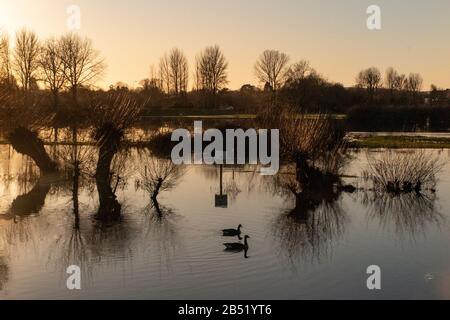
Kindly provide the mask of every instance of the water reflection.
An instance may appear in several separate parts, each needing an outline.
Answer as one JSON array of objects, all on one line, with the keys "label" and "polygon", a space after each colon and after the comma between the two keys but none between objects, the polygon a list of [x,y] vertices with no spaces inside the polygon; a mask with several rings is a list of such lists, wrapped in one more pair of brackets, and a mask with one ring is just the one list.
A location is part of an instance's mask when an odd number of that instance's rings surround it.
[{"label": "water reflection", "polygon": [[2,291],[5,287],[8,280],[9,268],[6,261],[5,257],[1,256],[0,257],[0,291]]},{"label": "water reflection", "polygon": [[[293,167],[283,165],[278,176],[262,178],[252,166],[222,167],[222,193],[232,198],[232,191],[225,186],[233,184],[238,192],[227,208],[216,208],[213,198],[220,193],[220,166],[174,167],[168,159],[154,157],[148,149],[122,149],[113,155],[109,169],[109,187],[120,207],[120,220],[106,221],[96,218],[100,196],[95,175],[98,148],[92,147],[96,152],[89,152],[93,158],[77,165],[70,165],[54,179],[47,179],[25,158],[12,153],[8,169],[6,153],[3,148],[0,170],[9,174],[1,185],[0,218],[0,296],[6,295],[5,283],[12,283],[16,297],[26,297],[32,291],[38,295],[57,294],[66,297],[62,290],[66,267],[73,264],[81,266],[86,290],[81,295],[88,297],[134,297],[134,287],[145,297],[167,298],[192,296],[203,298],[210,296],[228,298],[235,289],[235,282],[245,282],[240,297],[257,297],[260,292],[274,292],[273,296],[298,297],[299,292],[308,297],[313,284],[318,292],[331,277],[342,278],[328,270],[363,270],[356,258],[380,249],[378,243],[383,242],[386,254],[397,255],[396,243],[388,243],[383,229],[400,236],[432,235],[431,239],[421,239],[402,249],[411,256],[424,244],[431,258],[442,257],[438,241],[446,237],[448,229],[438,230],[445,223],[446,215],[438,210],[440,204],[447,205],[446,199],[439,199],[440,190],[448,187],[448,179],[438,183],[436,193],[426,189],[418,195],[414,192],[397,194],[358,189],[352,196],[341,181],[330,187],[315,188],[313,192],[300,192]],[[238,243],[238,238],[224,238],[220,232],[224,228],[237,227],[241,222],[244,227],[242,237],[250,235],[248,253],[245,249],[237,254],[228,254],[223,251],[223,242]],[[352,162],[352,177],[364,168],[364,154],[360,154],[357,162]],[[346,253],[346,246],[338,246],[344,234],[351,239],[351,253]],[[36,279],[31,290],[27,281],[44,277],[45,287]],[[295,272],[300,267],[309,273]],[[70,154],[70,147],[60,146]],[[31,266],[35,272],[24,272]],[[345,292],[346,284],[340,284]]]},{"label": "water reflection", "polygon": [[181,247],[181,241],[178,234],[180,228],[179,224],[182,219],[180,215],[176,214],[174,210],[168,207],[159,204],[156,199],[150,206],[144,209],[145,215],[143,222],[143,236],[148,246],[148,250],[152,251],[154,256],[158,258],[160,269],[164,268],[171,271],[172,261],[176,255],[177,248]]},{"label": "water reflection", "polygon": [[6,214],[2,215],[2,219],[14,219],[24,217],[33,214],[38,214],[42,208],[45,202],[46,197],[50,190],[52,180],[55,178],[52,176],[45,175],[45,176],[39,178],[34,187],[30,191],[25,194],[17,196],[13,201],[11,205],[10,209]]},{"label": "water reflection", "polygon": [[425,193],[418,193],[414,192],[397,194],[393,193],[379,192],[370,192],[362,194],[362,203],[369,209],[368,214],[369,219],[378,221],[381,227],[391,231],[398,236],[402,238],[407,237],[414,241],[420,235],[425,236],[428,230],[432,226],[440,227],[445,221],[445,217],[437,210],[435,203],[436,199],[436,194],[431,192]]},{"label": "water reflection", "polygon": [[171,261],[179,244],[177,235],[178,221],[182,218],[175,213],[174,209],[168,206],[161,204],[159,200],[161,193],[169,191],[176,187],[183,175],[185,170],[183,166],[174,165],[170,159],[158,158],[152,155],[150,150],[146,149],[137,149],[137,158],[140,165],[137,169],[139,173],[139,178],[135,180],[136,190],[143,189],[149,198],[149,202],[143,210],[145,218],[143,222],[144,226],[144,236],[148,241],[150,248],[155,250],[160,263],[160,267],[164,266],[170,270]]},{"label": "water reflection", "polygon": [[391,228],[394,233],[400,237],[408,237],[414,241],[418,235],[425,235],[427,229],[431,226],[439,227],[444,221],[444,217],[435,207],[437,176],[443,166],[442,158],[438,154],[423,150],[387,150],[378,154],[366,152],[368,163],[368,169],[363,172],[363,180],[371,185],[362,192],[362,202],[369,210],[368,214],[369,218],[378,220],[383,228]]},{"label": "water reflection", "polygon": [[342,208],[340,203],[341,191],[337,188],[325,188],[314,190],[317,192],[298,192],[296,188],[296,183],[295,175],[289,172],[289,166],[283,170],[281,175],[275,179],[272,191],[277,193],[281,193],[288,199],[293,199],[294,205],[275,218],[272,228],[274,236],[278,239],[280,250],[285,253],[294,265],[298,259],[314,262],[320,262],[325,258],[330,256],[333,243],[345,232],[345,226],[348,221],[348,217]]}]

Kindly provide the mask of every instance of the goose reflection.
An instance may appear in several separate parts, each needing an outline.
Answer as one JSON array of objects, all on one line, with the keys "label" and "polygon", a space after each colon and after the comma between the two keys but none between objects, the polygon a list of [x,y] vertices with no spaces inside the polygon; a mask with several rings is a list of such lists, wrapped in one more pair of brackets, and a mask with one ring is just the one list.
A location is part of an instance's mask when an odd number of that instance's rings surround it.
[{"label": "goose reflection", "polygon": [[241,242],[233,243],[223,243],[223,244],[225,247],[225,251],[236,253],[240,253],[240,252],[244,251],[244,256],[247,260],[248,256],[248,252],[249,248],[248,239],[251,237],[247,235],[245,235],[243,245]]}]

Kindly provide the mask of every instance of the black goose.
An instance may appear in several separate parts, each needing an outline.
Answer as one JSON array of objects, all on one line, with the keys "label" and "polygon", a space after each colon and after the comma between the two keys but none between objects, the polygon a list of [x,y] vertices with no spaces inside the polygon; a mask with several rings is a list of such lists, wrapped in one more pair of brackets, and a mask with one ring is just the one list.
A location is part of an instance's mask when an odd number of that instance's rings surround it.
[{"label": "black goose", "polygon": [[223,236],[239,236],[241,234],[241,230],[242,226],[240,223],[237,229],[224,229],[222,230],[223,234]]},{"label": "black goose", "polygon": [[226,251],[230,251],[239,252],[244,250],[248,250],[248,244],[247,239],[251,238],[247,235],[244,238],[244,244],[240,243],[224,243],[225,249]]}]

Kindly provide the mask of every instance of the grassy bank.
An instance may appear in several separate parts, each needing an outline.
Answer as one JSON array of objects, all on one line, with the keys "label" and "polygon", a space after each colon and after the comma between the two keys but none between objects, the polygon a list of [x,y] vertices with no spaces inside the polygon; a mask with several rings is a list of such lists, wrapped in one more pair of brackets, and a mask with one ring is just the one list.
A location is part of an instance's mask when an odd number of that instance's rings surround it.
[{"label": "grassy bank", "polygon": [[446,148],[450,148],[450,138],[441,137],[405,136],[354,136],[350,138],[350,146],[356,148],[424,148],[437,149]]}]

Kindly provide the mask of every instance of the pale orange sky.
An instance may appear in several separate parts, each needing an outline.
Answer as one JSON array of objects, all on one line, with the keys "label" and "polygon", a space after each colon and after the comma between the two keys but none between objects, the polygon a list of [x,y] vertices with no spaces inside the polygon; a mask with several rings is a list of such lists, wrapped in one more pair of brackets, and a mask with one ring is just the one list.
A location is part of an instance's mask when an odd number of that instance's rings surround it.
[{"label": "pale orange sky", "polygon": [[[151,64],[157,66],[160,55],[176,46],[183,49],[191,64],[191,74],[195,55],[206,46],[214,44],[220,45],[229,62],[229,87],[234,90],[246,83],[258,84],[253,71],[253,66],[259,54],[266,49],[276,49],[288,53],[292,60],[307,59],[327,79],[349,86],[354,84],[355,75],[363,68],[376,66],[383,72],[388,66],[393,66],[403,73],[418,72],[424,77],[424,91],[433,83],[441,87],[450,87],[450,43],[447,38],[450,31],[450,1],[434,0],[427,1],[407,0],[276,0],[230,0],[226,1],[204,0],[37,0],[0,0],[0,25],[11,33],[24,26],[33,30],[42,38],[67,32],[67,7],[73,3],[81,8],[81,29],[79,33],[92,39],[95,46],[106,60],[108,68],[103,80],[98,84],[104,87],[122,80],[132,86],[140,80],[148,77]],[[382,31],[369,31],[366,27],[366,8],[372,4],[380,5],[382,12]]]}]

